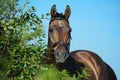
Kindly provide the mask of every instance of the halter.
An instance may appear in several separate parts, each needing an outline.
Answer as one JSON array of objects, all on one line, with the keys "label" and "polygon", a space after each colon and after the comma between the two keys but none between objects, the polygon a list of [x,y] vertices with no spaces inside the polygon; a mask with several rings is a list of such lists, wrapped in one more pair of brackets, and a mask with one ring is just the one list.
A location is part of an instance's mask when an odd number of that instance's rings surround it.
[{"label": "halter", "polygon": [[51,49],[52,47],[51,52],[55,51],[52,49],[58,45],[59,46],[64,46],[68,53],[69,53],[69,48],[70,44],[69,43],[67,44],[62,41],[59,41],[55,43],[50,42],[50,47]]}]

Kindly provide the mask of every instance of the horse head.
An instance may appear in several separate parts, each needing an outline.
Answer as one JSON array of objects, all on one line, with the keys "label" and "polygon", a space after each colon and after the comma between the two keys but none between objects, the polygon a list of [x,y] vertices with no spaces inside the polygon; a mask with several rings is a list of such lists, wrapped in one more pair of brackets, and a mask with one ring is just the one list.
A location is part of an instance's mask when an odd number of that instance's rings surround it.
[{"label": "horse head", "polygon": [[66,59],[68,57],[69,53],[70,40],[71,36],[70,34],[71,30],[68,19],[69,19],[70,13],[71,15],[71,10],[69,6],[67,4],[66,9],[64,13],[65,14],[59,13],[58,13],[56,9],[56,5],[53,5],[51,9],[51,13],[50,11],[51,17],[49,25],[48,38],[48,46],[50,53],[54,59],[56,63],[63,63]]}]

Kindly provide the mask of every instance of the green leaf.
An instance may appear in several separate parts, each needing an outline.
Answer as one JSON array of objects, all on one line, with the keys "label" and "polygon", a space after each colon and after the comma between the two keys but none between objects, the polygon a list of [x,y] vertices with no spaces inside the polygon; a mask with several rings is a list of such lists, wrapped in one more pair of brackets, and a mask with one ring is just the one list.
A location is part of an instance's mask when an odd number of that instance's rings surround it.
[{"label": "green leaf", "polygon": [[12,24],[14,23],[14,20],[10,20],[9,23]]},{"label": "green leaf", "polygon": [[33,9],[31,10],[35,10],[34,6],[30,7]]},{"label": "green leaf", "polygon": [[44,19],[44,14],[42,14],[41,19]]},{"label": "green leaf", "polygon": [[5,22],[5,20],[1,20],[1,23],[4,24]]},{"label": "green leaf", "polygon": [[8,26],[8,29],[14,30],[16,29],[12,27],[14,26]]},{"label": "green leaf", "polygon": [[8,30],[7,29],[6,25],[5,27],[4,25],[4,31]]},{"label": "green leaf", "polygon": [[46,13],[46,16],[49,16],[50,14],[51,13]]},{"label": "green leaf", "polygon": [[7,22],[6,25],[8,26],[10,23]]}]

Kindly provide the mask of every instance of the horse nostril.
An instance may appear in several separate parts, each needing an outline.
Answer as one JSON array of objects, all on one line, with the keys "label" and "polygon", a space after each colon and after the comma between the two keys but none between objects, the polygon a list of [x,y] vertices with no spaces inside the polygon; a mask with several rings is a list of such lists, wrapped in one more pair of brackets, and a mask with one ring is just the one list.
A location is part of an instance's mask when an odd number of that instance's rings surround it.
[{"label": "horse nostril", "polygon": [[56,53],[56,58],[64,58],[65,56],[66,55],[59,52]]},{"label": "horse nostril", "polygon": [[67,55],[65,53],[64,57],[65,59]]},{"label": "horse nostril", "polygon": [[58,52],[56,53],[59,58],[59,53]]},{"label": "horse nostril", "polygon": [[60,55],[59,56],[59,52],[56,52],[56,58],[59,59]]}]

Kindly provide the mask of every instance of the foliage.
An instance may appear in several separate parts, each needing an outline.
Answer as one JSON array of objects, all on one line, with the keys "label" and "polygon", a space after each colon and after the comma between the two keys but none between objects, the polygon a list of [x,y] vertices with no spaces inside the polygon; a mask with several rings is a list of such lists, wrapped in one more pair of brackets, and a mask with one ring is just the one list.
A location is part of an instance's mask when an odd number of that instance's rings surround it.
[{"label": "foliage", "polygon": [[[4,70],[4,73],[1,72],[0,78],[6,79],[6,77],[8,77],[12,79],[32,79],[32,75],[33,77],[36,73],[36,71],[39,67],[41,63],[42,57],[43,57],[42,54],[44,54],[46,49],[45,43],[43,39],[45,36],[44,32],[43,31],[41,23],[42,23],[42,19],[44,19],[43,15],[40,19],[35,13],[35,9],[33,6],[27,10],[24,9],[28,3],[27,0],[23,6],[18,6],[17,1],[18,0],[9,0],[7,1],[2,1],[1,0],[0,5],[1,3],[3,11],[0,13],[0,57],[1,61],[0,63],[1,71]],[[6,4],[4,5],[2,5],[2,4]],[[5,65],[6,64],[8,65]]]},{"label": "foliage", "polygon": [[82,74],[78,73],[78,77],[77,78],[78,80],[81,79],[89,80],[90,76],[89,73],[88,75],[89,70],[90,69],[87,68],[83,69]]},{"label": "foliage", "polygon": [[[42,24],[42,20],[47,18],[48,15],[49,17],[49,13],[40,17],[37,16],[36,13],[34,6],[30,7],[31,8],[26,9],[27,4],[29,4],[29,2],[27,1],[21,6],[17,3],[20,1],[16,0],[1,0],[0,3],[0,80],[52,80],[77,80],[77,79],[74,75],[72,78],[68,76],[67,72],[64,70],[61,72],[57,70],[56,69],[53,65],[46,64],[42,64],[43,60],[49,59],[46,57],[47,50],[45,40],[44,42],[45,35]],[[85,74],[86,76],[86,73]]]},{"label": "foliage", "polygon": [[69,76],[67,71],[66,70],[58,71],[54,65],[42,65],[39,71],[38,70],[38,74],[35,76],[35,80],[82,80],[84,77],[85,80],[89,80],[90,75],[89,77],[88,72],[89,71],[86,67],[82,72],[82,74],[79,74],[78,72],[78,77],[75,76],[77,75],[73,75],[72,77]]},{"label": "foliage", "polygon": [[41,66],[41,69],[38,75],[36,76],[35,80],[69,80],[69,78],[70,78],[65,70],[64,70],[61,72],[56,69],[53,65],[49,65],[51,66]]}]

